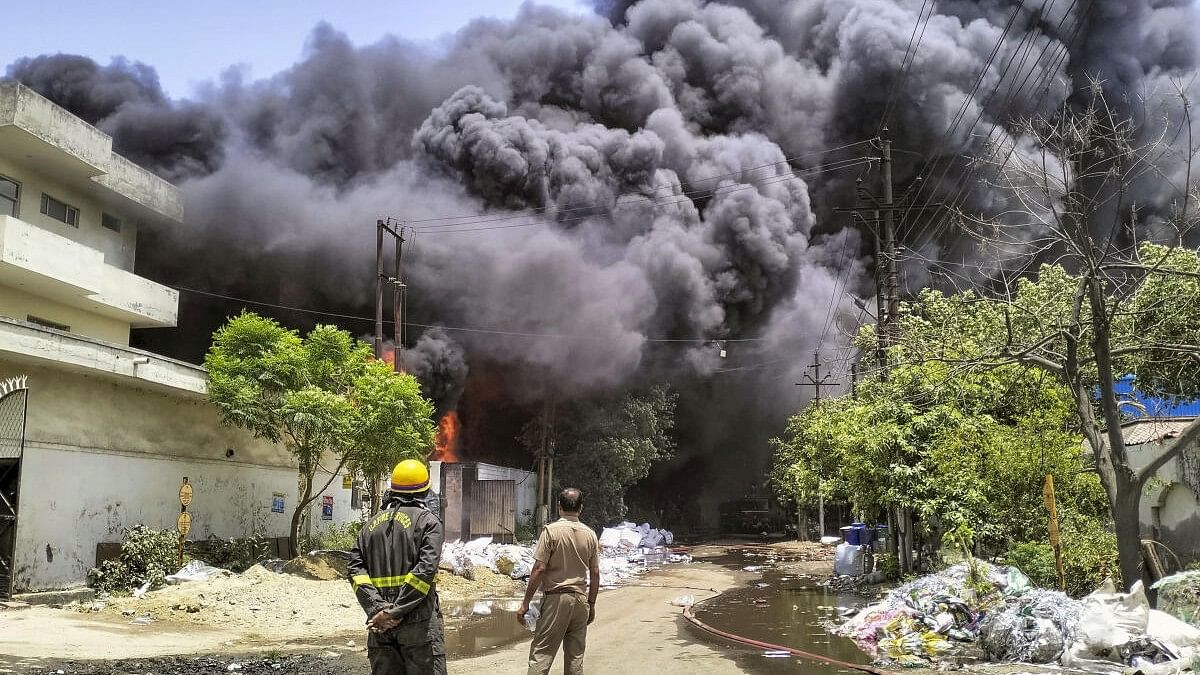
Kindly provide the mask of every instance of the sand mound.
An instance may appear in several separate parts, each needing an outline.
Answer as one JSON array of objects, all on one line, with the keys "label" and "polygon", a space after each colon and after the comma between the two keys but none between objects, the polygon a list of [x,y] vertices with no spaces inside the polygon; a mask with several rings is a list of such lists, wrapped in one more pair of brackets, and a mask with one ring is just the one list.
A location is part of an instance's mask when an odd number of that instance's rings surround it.
[{"label": "sand mound", "polygon": [[284,573],[301,577],[307,579],[322,581],[345,580],[347,576],[347,560],[336,555],[324,553],[312,553],[307,555],[295,558],[287,562],[282,569]]}]

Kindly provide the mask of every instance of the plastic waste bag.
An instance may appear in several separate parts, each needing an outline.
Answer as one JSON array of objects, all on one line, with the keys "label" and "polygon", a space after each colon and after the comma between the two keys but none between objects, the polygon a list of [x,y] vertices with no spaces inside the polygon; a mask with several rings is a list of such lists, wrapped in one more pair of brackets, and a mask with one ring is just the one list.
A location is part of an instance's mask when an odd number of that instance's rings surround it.
[{"label": "plastic waste bag", "polygon": [[835,574],[845,576],[860,576],[864,574],[864,557],[863,547],[849,544],[841,544],[836,548],[834,567]]},{"label": "plastic waste bag", "polygon": [[528,610],[523,617],[524,624],[530,632],[534,632],[536,629],[536,624],[540,617],[540,610],[536,604],[531,604]]},{"label": "plastic waste bag", "polygon": [[1117,592],[1112,580],[1107,580],[1099,589],[1082,600],[1082,609],[1074,642],[1066,650],[1060,660],[1061,664],[1068,667],[1097,672],[1120,672],[1123,664],[1119,648],[1134,642],[1145,634],[1148,625],[1150,608],[1141,581],[1136,582],[1129,593]]},{"label": "plastic waste bag", "polygon": [[199,560],[192,560],[177,572],[165,577],[165,581],[170,584],[176,584],[184,582],[206,582],[217,576],[227,576],[232,573],[227,570],[211,566]]},{"label": "plastic waste bag", "polygon": [[606,528],[603,529],[599,539],[599,543],[602,547],[611,548],[619,547],[621,542],[621,531],[616,528]]},{"label": "plastic waste bag", "polygon": [[674,598],[671,602],[672,606],[684,607],[684,608],[693,606],[695,603],[695,599],[693,595],[687,594],[689,595],[681,595]]}]

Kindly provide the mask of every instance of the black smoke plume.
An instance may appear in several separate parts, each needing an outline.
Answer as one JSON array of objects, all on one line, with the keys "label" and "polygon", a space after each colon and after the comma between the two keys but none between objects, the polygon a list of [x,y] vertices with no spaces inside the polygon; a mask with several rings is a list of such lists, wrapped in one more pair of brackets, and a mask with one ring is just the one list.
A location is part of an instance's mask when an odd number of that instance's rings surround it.
[{"label": "black smoke plume", "polygon": [[[371,316],[375,220],[392,215],[416,229],[405,260],[413,322],[471,328],[475,332],[424,333],[409,352],[413,368],[442,409],[453,406],[464,387],[468,363],[490,398],[533,416],[544,393],[614,392],[666,381],[680,389],[679,455],[728,468],[711,474],[728,491],[759,480],[767,459],[765,442],[808,397],[794,386],[815,350],[845,382],[848,333],[862,315],[848,296],[871,293],[870,241],[831,209],[852,203],[855,178],[875,184],[877,164],[850,160],[879,153],[871,143],[885,121],[897,141],[896,179],[923,200],[950,200],[969,157],[993,146],[1028,147],[1013,118],[1060,111],[1099,77],[1130,105],[1152,100],[1176,120],[1182,105],[1169,99],[1171,79],[1193,80],[1197,18],[1192,0],[943,0],[923,19],[920,0],[597,0],[596,16],[575,16],[530,4],[513,21],[475,20],[434,54],[395,37],[358,48],[330,26],[316,27],[298,64],[266,80],[250,81],[229,72],[186,102],[166,99],[150,66],[118,60],[105,67],[77,55],[39,56],[12,64],[7,72],[112,134],[118,149],[182,185],[189,210],[185,229],[149,232],[140,271],[165,282],[278,304]],[[140,338],[155,349],[194,358],[231,305],[185,295],[181,329]],[[974,259],[974,248],[920,214],[901,228],[907,249],[929,259]],[[961,196],[971,208],[992,209],[1007,196],[980,180]],[[510,432],[497,433],[479,446],[516,448]],[[926,260],[905,271],[914,287],[928,280]],[[320,320],[298,311],[281,315],[295,324]]]}]

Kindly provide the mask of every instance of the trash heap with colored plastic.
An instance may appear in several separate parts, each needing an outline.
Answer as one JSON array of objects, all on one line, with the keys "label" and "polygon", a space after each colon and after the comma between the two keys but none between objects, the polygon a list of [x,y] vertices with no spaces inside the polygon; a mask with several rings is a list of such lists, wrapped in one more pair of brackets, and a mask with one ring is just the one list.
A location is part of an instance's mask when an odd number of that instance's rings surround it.
[{"label": "trash heap with colored plastic", "polygon": [[1166,612],[1151,609],[1140,582],[1128,593],[1118,593],[1109,582],[1083,600],[1075,600],[1058,591],[1033,587],[1021,570],[975,560],[914,580],[887,593],[882,600],[863,609],[831,632],[853,639],[860,648],[886,665],[913,667],[968,661],[1055,664],[1088,672],[1117,674],[1137,669],[1146,675],[1189,672],[1194,659],[1200,658],[1200,629]]}]

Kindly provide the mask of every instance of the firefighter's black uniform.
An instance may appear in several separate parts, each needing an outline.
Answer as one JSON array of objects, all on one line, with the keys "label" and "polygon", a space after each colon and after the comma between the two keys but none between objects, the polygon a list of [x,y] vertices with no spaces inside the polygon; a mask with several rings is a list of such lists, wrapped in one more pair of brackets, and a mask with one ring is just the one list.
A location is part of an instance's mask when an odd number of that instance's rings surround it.
[{"label": "firefighter's black uniform", "polygon": [[425,505],[425,494],[399,497],[364,525],[353,550],[348,573],[356,595],[368,619],[385,610],[399,620],[400,624],[386,633],[371,632],[368,637],[368,655],[373,675],[443,675],[446,671],[439,603],[434,583],[440,560],[444,537],[442,522]]}]

